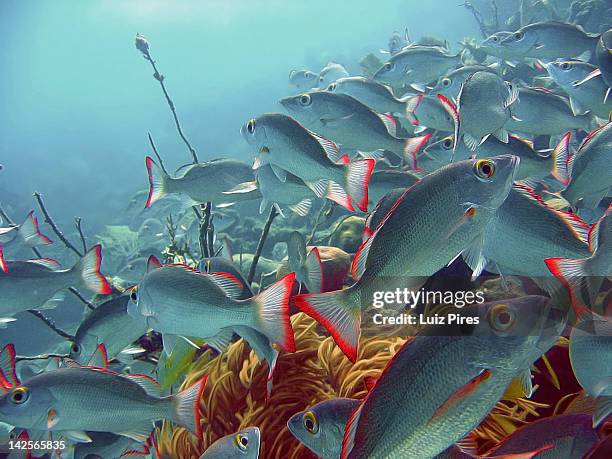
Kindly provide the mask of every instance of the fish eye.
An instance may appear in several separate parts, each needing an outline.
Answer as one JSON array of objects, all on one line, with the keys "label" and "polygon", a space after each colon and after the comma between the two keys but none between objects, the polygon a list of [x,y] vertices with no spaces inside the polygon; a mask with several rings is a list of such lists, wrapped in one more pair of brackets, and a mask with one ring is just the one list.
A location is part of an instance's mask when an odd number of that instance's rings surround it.
[{"label": "fish eye", "polygon": [[394,66],[394,64],[390,62],[388,62],[384,64],[384,69],[388,71],[392,70]]},{"label": "fish eye", "polygon": [[516,320],[516,314],[514,310],[510,308],[507,304],[498,304],[493,307],[490,312],[489,317],[489,323],[495,330],[500,331],[506,331],[511,328],[514,324]]},{"label": "fish eye", "polygon": [[29,394],[29,392],[27,388],[23,387],[17,387],[17,388],[13,390],[11,394],[10,399],[14,404],[21,404],[28,400]]},{"label": "fish eye", "polygon": [[138,292],[136,288],[135,288],[131,291],[130,295],[130,299],[134,302],[136,302],[138,299]]},{"label": "fish eye", "polygon": [[247,131],[251,134],[253,134],[255,129],[256,121],[255,119],[250,119],[247,124]]},{"label": "fish eye", "polygon": [[310,72],[305,72],[304,74],[305,78],[309,79],[313,77],[315,75]]},{"label": "fish eye", "polygon": [[78,354],[80,351],[80,347],[78,343],[73,343],[73,345],[71,347],[71,352],[75,354]]},{"label": "fish eye", "polygon": [[334,90],[335,92],[336,86],[337,88],[336,83],[332,83],[328,86],[327,90],[333,92]]},{"label": "fish eye", "polygon": [[249,444],[249,440],[247,436],[243,434],[237,434],[235,438],[235,442],[238,447],[243,451],[247,450]]},{"label": "fish eye", "polygon": [[478,177],[485,180],[491,179],[495,173],[495,165],[493,161],[484,159],[475,162],[474,169]]},{"label": "fish eye", "polygon": [[304,94],[300,96],[299,101],[301,105],[306,106],[310,105],[311,101],[311,99],[310,95],[306,94]]},{"label": "fish eye", "polygon": [[499,37],[497,36],[492,36],[491,39],[491,41],[497,43],[499,41]]},{"label": "fish eye", "polygon": [[447,150],[451,148],[453,144],[453,139],[450,137],[448,137],[443,140],[443,148]]},{"label": "fish eye", "polygon": [[563,62],[560,64],[560,68],[563,70],[570,70],[568,69],[572,68],[572,64],[571,64],[568,62]]},{"label": "fish eye", "polygon": [[311,411],[307,411],[303,417],[303,423],[305,428],[310,434],[314,435],[318,433],[319,429],[319,424],[316,415]]},{"label": "fish eye", "polygon": [[443,78],[442,81],[442,85],[445,87],[449,87],[451,84],[451,79],[449,78]]},{"label": "fish eye", "polygon": [[515,40],[519,41],[523,39],[524,35],[524,33],[519,31],[519,32],[514,33],[514,35],[513,36]]}]

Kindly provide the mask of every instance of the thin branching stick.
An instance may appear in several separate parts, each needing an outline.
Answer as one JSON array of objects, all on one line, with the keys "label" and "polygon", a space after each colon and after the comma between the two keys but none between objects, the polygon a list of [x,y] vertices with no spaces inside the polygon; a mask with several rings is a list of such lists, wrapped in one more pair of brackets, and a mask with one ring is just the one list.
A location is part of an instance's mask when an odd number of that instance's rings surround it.
[{"label": "thin branching stick", "polygon": [[278,214],[275,206],[272,206],[267,220],[264,227],[260,238],[251,264],[247,281],[251,285],[255,275],[257,265],[267,238],[269,231],[273,221]]}]

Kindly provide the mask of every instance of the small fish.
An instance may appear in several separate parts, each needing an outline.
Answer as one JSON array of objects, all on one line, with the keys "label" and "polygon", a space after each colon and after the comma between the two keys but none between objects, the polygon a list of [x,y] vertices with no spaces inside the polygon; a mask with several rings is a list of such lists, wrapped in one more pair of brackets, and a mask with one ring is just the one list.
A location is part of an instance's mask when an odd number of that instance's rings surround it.
[{"label": "small fish", "polygon": [[514,33],[510,31],[499,31],[489,36],[480,44],[479,48],[489,54],[507,61],[511,61],[515,59],[522,59],[522,55],[516,50],[510,47],[502,46],[503,40]]},{"label": "small fish", "polygon": [[[566,161],[558,163],[554,176],[567,187],[560,194],[574,207],[582,198],[582,206],[591,209],[595,208],[604,197],[608,196],[612,185],[612,121],[590,132],[580,145],[577,152]],[[569,133],[561,141],[557,149],[569,151]]]},{"label": "small fish", "polygon": [[111,288],[107,280],[99,271],[102,257],[100,245],[96,245],[69,270],[57,270],[58,263],[53,260],[47,259],[40,259],[25,261],[9,261],[5,262],[8,272],[4,273],[0,270],[0,297],[2,301],[0,305],[0,317],[12,317],[19,312],[30,309],[51,308],[55,306],[50,303],[45,304],[57,293],[70,287],[82,287],[99,294],[111,294]]},{"label": "small fish", "polygon": [[537,296],[517,298],[467,306],[454,312],[465,319],[479,317],[476,325],[436,325],[425,329],[401,348],[389,362],[371,390],[352,415],[346,426],[342,449],[341,458],[355,459],[381,457],[432,457],[442,452],[461,439],[478,425],[501,398],[514,378],[521,376],[530,385],[530,366],[556,342],[565,324],[564,318],[547,297]]},{"label": "small fish", "polygon": [[418,95],[412,97],[418,99],[418,102],[410,103],[412,99],[408,99],[408,105],[414,107],[411,114],[414,119],[414,124],[435,130],[435,131],[450,132],[454,132],[454,120],[447,110],[442,101],[435,96],[429,95]]},{"label": "small fish", "polygon": [[258,459],[260,451],[260,432],[258,427],[249,427],[234,434],[228,435],[217,440],[208,447],[200,457],[200,459]]},{"label": "small fish", "polygon": [[340,64],[330,61],[319,73],[319,87],[324,88],[328,86],[332,82],[340,78],[348,77],[349,74],[345,67]]},{"label": "small fish", "polygon": [[352,273],[356,283],[347,289],[320,294],[305,294],[294,296],[294,302],[297,307],[320,322],[332,335],[335,341],[351,361],[356,361],[362,310],[372,304],[373,293],[377,291],[391,291],[400,287],[416,290],[424,284],[427,278],[448,264],[477,239],[508,195],[519,160],[513,156],[500,156],[490,159],[461,161],[447,166],[422,178],[402,194],[378,226],[373,229],[373,234],[361,247],[353,260]]},{"label": "small fish", "polygon": [[241,183],[252,181],[254,177],[251,168],[242,162],[230,159],[219,159],[191,165],[186,168],[179,177],[172,178],[157,165],[151,157],[146,157],[146,164],[149,175],[150,190],[145,208],[149,208],[154,203],[167,194],[180,193],[186,195],[195,203],[201,204],[210,201],[217,205],[229,205],[237,201],[246,201],[262,198],[258,190],[253,190],[247,193],[237,194],[229,196],[223,193]]},{"label": "small fish", "polygon": [[52,240],[40,232],[38,221],[32,210],[21,225],[17,226],[11,226],[3,228],[0,228],[0,245],[5,248],[15,245],[16,246],[20,245],[28,247],[35,247],[52,244]]},{"label": "small fish", "polygon": [[347,398],[333,398],[318,403],[307,410],[296,413],[287,421],[287,426],[292,435],[314,453],[322,459],[339,459],[341,450],[345,427],[351,415],[360,404],[359,400]]},{"label": "small fish", "polygon": [[374,75],[374,79],[384,83],[390,83],[397,86],[402,84],[411,85],[409,84],[423,85],[437,80],[442,75],[447,73],[461,63],[460,54],[452,55],[445,50],[439,47],[420,47],[409,47],[392,56]]},{"label": "small fish", "polygon": [[130,294],[125,294],[101,304],[88,314],[84,321],[79,325],[73,342],[70,347],[70,358],[83,365],[90,361],[100,344],[105,344],[108,359],[112,359],[128,348],[140,337],[146,333],[147,329],[144,319],[138,320],[130,316],[127,311]]},{"label": "small fish", "polygon": [[285,182],[288,172],[300,178],[314,193],[317,197],[327,197],[353,212],[353,202],[362,210],[367,208],[368,197],[367,192],[368,184],[374,163],[372,159],[350,162],[347,156],[343,156],[335,143],[309,131],[294,119],[284,114],[270,113],[248,121],[246,125],[241,128],[241,132],[246,141],[256,150],[258,155],[253,167],[257,169],[264,164],[269,164],[281,182]]},{"label": "small fish", "polygon": [[484,237],[463,253],[463,258],[473,271],[473,278],[477,277],[485,267],[489,271],[503,274],[533,276],[543,281],[550,276],[545,259],[552,257],[585,257],[591,255],[587,241],[589,226],[575,215],[550,208],[531,188],[515,183],[503,204],[497,209],[496,214],[485,231]]},{"label": "small fish", "polygon": [[527,87],[518,89],[518,98],[520,102],[511,110],[514,116],[505,125],[509,131],[532,135],[562,135],[571,130],[581,129],[586,131],[590,130],[591,122],[591,116],[583,114],[575,115],[572,110],[568,99],[543,88],[531,88]]},{"label": "small fish", "polygon": [[608,88],[601,75],[598,75],[581,84],[577,84],[582,81],[597,68],[591,64],[575,60],[558,60],[545,64],[545,67],[549,75],[569,96],[571,108],[576,115],[590,112],[599,117],[607,120],[612,109],[612,99],[603,100]]},{"label": "small fish", "polygon": [[515,457],[519,459],[518,455],[527,451],[536,451],[546,447],[550,447],[537,455],[537,459],[572,459],[582,457],[598,440],[597,432],[591,426],[591,417],[587,414],[557,414],[557,415],[536,420],[520,427],[494,447],[481,456],[494,458]]},{"label": "small fish", "polygon": [[291,70],[289,77],[289,82],[293,85],[300,89],[304,90],[308,90],[318,86],[319,84],[320,75],[313,72],[309,70]]},{"label": "small fish", "polygon": [[261,215],[269,207],[271,203],[280,209],[279,213],[283,214],[282,208],[286,207],[299,216],[306,216],[310,212],[315,194],[300,178],[290,173],[285,171],[286,178],[284,182],[278,177],[269,164],[264,164],[256,170],[256,182],[249,182],[241,184],[225,193],[228,194],[241,193],[257,187],[262,194],[262,198],[259,210]]},{"label": "small fish", "polygon": [[166,243],[166,230],[163,223],[159,219],[153,218],[148,218],[143,221],[139,228],[137,233],[138,239],[138,245],[141,251],[151,250],[155,249],[158,250],[162,250]]},{"label": "small fish", "polygon": [[451,100],[456,98],[459,92],[462,83],[472,74],[478,71],[492,72],[496,73],[494,69],[490,67],[478,65],[472,65],[468,66],[464,66],[454,70],[439,78],[436,85],[432,88],[431,93],[433,95],[442,94]]},{"label": "small fish", "polygon": [[326,89],[329,92],[346,94],[357,100],[379,114],[387,113],[396,114],[403,116],[409,116],[414,109],[409,103],[409,97],[400,99],[395,96],[392,89],[388,86],[371,79],[359,76],[338,79],[330,84]]},{"label": "small fish", "polygon": [[172,352],[173,344],[180,337],[195,337],[204,339],[210,346],[222,351],[228,346],[234,332],[240,335],[241,327],[253,329],[290,352],[295,351],[293,333],[289,319],[289,297],[295,276],[294,272],[289,274],[256,296],[245,300],[235,300],[244,290],[238,278],[228,273],[201,273],[181,265],[168,265],[150,269],[138,286],[131,294],[131,303],[128,307],[131,315],[144,316],[149,327],[163,334],[164,349],[168,354]]},{"label": "small fish", "polygon": [[497,75],[489,72],[476,72],[466,79],[462,85],[457,98],[457,106],[440,93],[438,96],[454,120],[455,130],[455,135],[454,139],[456,144],[461,138],[472,152],[492,134],[504,143],[508,143],[508,133],[504,126],[511,117],[510,107],[518,100],[518,90]]},{"label": "small fish", "polygon": [[502,39],[500,46],[509,50],[512,54],[530,58],[547,59],[556,59],[560,57],[581,58],[588,61],[596,46],[599,35],[586,33],[582,27],[577,25],[553,21],[528,24]]},{"label": "small fish", "polygon": [[145,445],[130,438],[105,432],[87,432],[92,441],[88,443],[78,443],[74,444],[74,454],[73,459],[110,458],[118,458],[130,456],[145,456],[149,453],[150,447],[147,442]]},{"label": "small fish", "polygon": [[[69,438],[84,442],[92,441],[85,431],[114,433],[142,442],[146,441],[153,429],[153,421],[167,419],[188,429],[200,439],[202,434],[199,410],[199,401],[206,382],[206,376],[185,391],[168,397],[160,397],[158,384],[146,375],[125,375],[106,370],[89,367],[73,367],[47,371],[22,382],[17,380],[0,399],[0,420],[9,422],[19,428],[56,432],[60,431]],[[10,366],[14,372],[14,356]]]},{"label": "small fish", "polygon": [[321,260],[318,249],[314,247],[309,250],[307,249],[306,242],[302,234],[297,231],[292,231],[287,242],[289,272],[296,272],[296,280],[305,285],[309,293],[321,293],[323,285],[323,269]]},{"label": "small fish", "polygon": [[422,143],[423,137],[397,138],[397,127],[395,119],[385,114],[379,114],[349,95],[324,91],[320,91],[284,98],[280,102],[289,113],[306,127],[331,140],[338,143],[342,148],[371,152],[382,149],[390,151],[400,158],[409,160]]}]

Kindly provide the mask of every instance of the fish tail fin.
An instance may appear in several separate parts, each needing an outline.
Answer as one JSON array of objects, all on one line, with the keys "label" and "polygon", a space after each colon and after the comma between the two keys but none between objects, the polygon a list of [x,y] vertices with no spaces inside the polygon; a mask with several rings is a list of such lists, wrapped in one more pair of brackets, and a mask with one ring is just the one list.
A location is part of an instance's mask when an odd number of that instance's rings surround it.
[{"label": "fish tail fin", "polygon": [[371,175],[375,165],[375,160],[371,159],[364,159],[366,160],[353,161],[345,166],[345,187],[351,200],[355,202],[360,210],[366,212],[368,205],[368,187]]},{"label": "fish tail fin", "polygon": [[553,160],[553,167],[551,173],[553,177],[566,186],[570,183],[571,178],[569,149],[569,145],[571,134],[569,131],[561,140],[557,146],[553,150],[551,155]]},{"label": "fish tail fin", "polygon": [[304,264],[305,278],[309,292],[314,293],[320,293],[322,289],[323,279],[322,263],[318,248],[315,247],[310,251],[306,257]]},{"label": "fish tail fin", "polygon": [[405,116],[408,121],[414,126],[418,126],[420,123],[417,116],[416,116],[415,112],[421,102],[423,98],[423,95],[419,95],[415,96],[409,96],[400,100],[405,103]]},{"label": "fish tail fin", "polygon": [[585,267],[588,259],[576,259],[554,258],[549,258],[544,260],[549,270],[561,283],[566,289],[570,297],[572,306],[577,316],[579,316],[586,312],[587,308],[580,299],[579,292],[584,279],[587,275]]},{"label": "fish tail fin", "polygon": [[0,352],[0,388],[4,391],[22,385],[16,373],[16,354],[14,345],[10,343],[4,346],[4,347]]},{"label": "fish tail fin", "polygon": [[414,137],[406,139],[404,143],[404,147],[403,151],[405,164],[406,163],[412,162],[413,168],[417,168],[417,155],[420,150],[430,138],[431,134],[429,133],[422,136]]},{"label": "fish tail fin", "polygon": [[259,294],[252,299],[256,305],[259,324],[259,330],[267,336],[271,341],[279,344],[288,352],[295,352],[295,342],[289,314],[289,302],[295,278],[295,273],[291,273],[286,275]]},{"label": "fish tail fin", "polygon": [[102,259],[101,249],[101,245],[98,244],[90,249],[75,265],[72,269],[72,272],[76,273],[79,277],[81,285],[94,292],[100,294],[111,294],[111,289],[110,284],[100,271],[100,267]]},{"label": "fish tail fin", "polygon": [[612,414],[612,396],[600,396],[595,399],[596,404],[594,413],[593,414],[593,427],[596,428],[607,418]]},{"label": "fish tail fin", "polygon": [[175,423],[179,424],[195,434],[199,441],[202,439],[202,435],[201,416],[199,406],[199,402],[202,397],[208,376],[204,375],[199,381],[188,388],[171,397],[173,401],[173,412],[171,418]]},{"label": "fish tail fin", "polygon": [[27,216],[24,222],[19,228],[18,233],[27,246],[33,247],[52,244],[52,240],[45,235],[41,233],[36,216],[34,215],[34,211],[31,211]]},{"label": "fish tail fin", "polygon": [[319,294],[303,294],[294,296],[294,304],[302,311],[315,319],[328,330],[333,337],[335,342],[352,362],[356,362],[360,335],[361,315],[361,306],[355,290],[358,287],[354,286],[347,289]]},{"label": "fish tail fin", "polygon": [[155,202],[167,194],[167,185],[169,177],[160,166],[155,163],[151,157],[147,156],[146,159],[146,164],[148,172],[150,188],[147,202],[146,203],[145,208],[149,208]]}]

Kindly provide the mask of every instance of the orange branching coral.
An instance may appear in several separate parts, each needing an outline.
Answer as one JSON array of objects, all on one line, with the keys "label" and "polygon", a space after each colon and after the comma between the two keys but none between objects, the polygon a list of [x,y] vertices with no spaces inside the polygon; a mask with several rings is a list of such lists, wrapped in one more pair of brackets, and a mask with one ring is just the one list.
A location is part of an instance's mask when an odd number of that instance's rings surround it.
[{"label": "orange branching coral", "polygon": [[[286,423],[293,414],[326,399],[337,397],[363,398],[367,392],[364,379],[378,377],[389,360],[407,340],[394,336],[361,338],[358,359],[353,365],[314,320],[301,312],[291,317],[297,349],[295,353],[281,353],[278,359],[271,398],[266,404],[265,391],[268,368],[266,363],[260,363],[249,347],[242,339],[230,345],[227,351],[211,360],[206,353],[190,367],[183,388],[190,386],[205,374],[210,375],[200,404],[204,435],[202,443],[198,445],[194,437],[183,428],[165,424],[160,435],[160,446],[162,454],[176,458],[197,458],[214,440],[249,426],[259,426],[261,433],[261,457],[283,459],[314,458],[311,452],[299,443],[288,431]],[[500,403],[474,433],[480,445],[496,443],[523,423],[528,414],[537,414],[538,404],[524,399]]]}]

